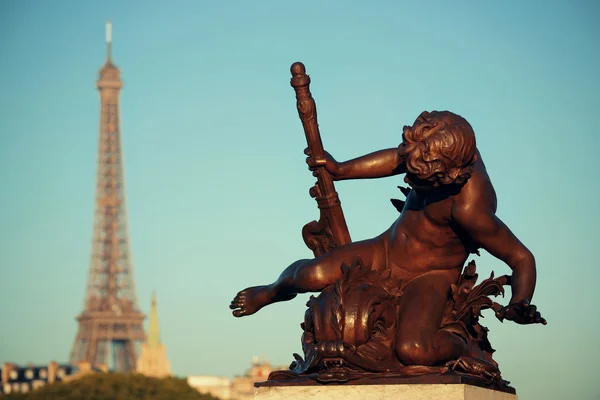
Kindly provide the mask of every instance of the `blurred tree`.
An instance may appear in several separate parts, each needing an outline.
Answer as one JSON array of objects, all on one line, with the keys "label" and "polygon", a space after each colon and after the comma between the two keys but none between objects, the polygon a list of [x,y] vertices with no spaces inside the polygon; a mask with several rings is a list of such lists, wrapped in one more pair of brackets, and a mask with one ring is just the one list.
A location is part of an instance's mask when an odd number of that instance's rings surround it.
[{"label": "blurred tree", "polygon": [[185,379],[171,377],[159,379],[136,374],[106,373],[96,373],[68,382],[58,382],[25,394],[8,394],[2,399],[11,400],[169,400],[173,399],[184,400],[219,400],[208,394],[202,394],[188,385]]}]

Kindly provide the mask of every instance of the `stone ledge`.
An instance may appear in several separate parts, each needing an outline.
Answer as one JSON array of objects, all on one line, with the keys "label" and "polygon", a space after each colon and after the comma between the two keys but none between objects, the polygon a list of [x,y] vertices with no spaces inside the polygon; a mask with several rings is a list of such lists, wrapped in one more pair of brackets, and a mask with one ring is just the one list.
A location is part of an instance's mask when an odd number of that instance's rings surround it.
[{"label": "stone ledge", "polygon": [[[462,384],[480,387],[486,389],[503,392],[510,394],[516,394],[515,388],[509,386],[509,382],[499,382],[463,373],[451,371],[441,374],[426,374],[409,376],[392,373],[361,373],[354,376],[348,376],[349,380],[344,385],[399,385],[404,384],[421,385],[425,384],[429,385],[434,384]],[[256,382],[253,386],[258,387],[295,386],[316,386],[323,385],[323,383],[316,383],[319,377],[318,374],[295,374],[290,371],[273,371],[269,376],[268,381]],[[330,383],[330,385],[335,385],[335,383]]]},{"label": "stone ledge", "polygon": [[372,384],[370,385],[313,385],[291,386],[260,386],[255,388],[254,399],[259,400],[326,399],[341,399],[345,400],[354,399],[376,400],[396,398],[406,400],[518,400],[517,395],[464,384],[385,384],[381,385]]}]

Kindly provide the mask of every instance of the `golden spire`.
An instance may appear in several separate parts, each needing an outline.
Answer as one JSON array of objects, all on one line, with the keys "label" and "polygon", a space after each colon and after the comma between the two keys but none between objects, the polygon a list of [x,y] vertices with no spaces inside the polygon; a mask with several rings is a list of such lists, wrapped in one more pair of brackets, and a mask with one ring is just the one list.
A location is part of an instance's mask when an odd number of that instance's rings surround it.
[{"label": "golden spire", "polygon": [[153,290],[152,297],[152,302],[150,315],[149,320],[149,325],[147,342],[148,346],[154,348],[160,346],[160,341],[159,324],[157,310],[156,294]]}]

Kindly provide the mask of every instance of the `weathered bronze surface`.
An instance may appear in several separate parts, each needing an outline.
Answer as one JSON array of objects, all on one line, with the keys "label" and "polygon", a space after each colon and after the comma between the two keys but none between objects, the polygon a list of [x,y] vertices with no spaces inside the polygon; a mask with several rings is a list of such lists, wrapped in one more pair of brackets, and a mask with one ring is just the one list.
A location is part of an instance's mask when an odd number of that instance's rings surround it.
[{"label": "weathered bronze surface", "polygon": [[[393,381],[399,383],[459,381],[514,392],[502,378],[497,364],[492,357],[494,350],[487,338],[487,329],[479,324],[480,311],[491,308],[499,320],[510,320],[520,324],[547,323],[531,302],[536,282],[536,268],[534,256],[496,215],[496,195],[476,143],[474,130],[463,117],[447,111],[422,112],[411,126],[404,126],[400,146],[374,152],[345,162],[338,162],[323,149],[317,122],[316,106],[309,89],[310,80],[302,63],[294,63],[291,68],[291,84],[296,93],[298,111],[307,137],[307,164],[318,181],[310,191],[320,210],[320,219],[305,226],[301,234],[316,258],[298,260],[286,268],[275,282],[269,285],[250,287],[239,292],[229,306],[236,317],[251,315],[270,303],[293,299],[298,293],[321,292],[310,298],[302,327],[303,357],[297,354],[288,371],[275,371],[271,375],[267,384],[368,383]],[[390,228],[375,238],[352,243],[333,181],[388,177],[404,173],[404,181],[410,188],[399,187],[407,200],[391,199],[400,215]],[[480,247],[506,263],[512,270],[512,276],[490,277],[477,284],[476,262],[472,261],[463,268],[470,254],[478,254]],[[507,307],[494,302],[489,296],[504,295],[505,285],[511,286],[512,297]]]}]

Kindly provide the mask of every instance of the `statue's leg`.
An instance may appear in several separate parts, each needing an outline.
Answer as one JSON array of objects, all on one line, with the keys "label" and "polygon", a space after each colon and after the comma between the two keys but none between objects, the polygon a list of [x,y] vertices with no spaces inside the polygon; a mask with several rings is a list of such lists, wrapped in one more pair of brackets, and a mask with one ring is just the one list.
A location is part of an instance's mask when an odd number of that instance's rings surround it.
[{"label": "statue's leg", "polygon": [[448,297],[450,285],[456,282],[457,278],[456,271],[432,271],[418,277],[409,282],[403,289],[403,294],[401,298],[396,341],[396,353],[401,362],[405,365],[442,365],[463,355],[466,350],[466,344],[457,336],[440,328],[444,307]]},{"label": "statue's leg", "polygon": [[239,292],[229,307],[234,310],[233,315],[238,317],[253,314],[266,305],[276,302],[289,300],[295,297],[298,293],[317,292],[334,283],[341,277],[341,264],[350,265],[356,256],[361,257],[364,263],[378,269],[385,264],[385,247],[383,243],[383,238],[380,236],[375,238],[347,244],[313,259],[305,259],[296,261],[286,268],[275,282],[269,285],[251,287]]},{"label": "statue's leg", "polygon": [[335,283],[341,276],[341,264],[350,265],[356,256],[360,257],[365,264],[377,269],[385,264],[385,249],[381,237],[347,244],[315,258],[296,261],[286,269],[272,286],[276,292],[285,295],[292,293],[318,292]]}]

